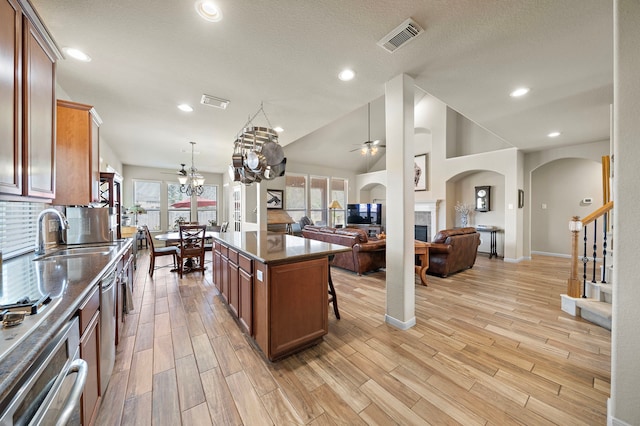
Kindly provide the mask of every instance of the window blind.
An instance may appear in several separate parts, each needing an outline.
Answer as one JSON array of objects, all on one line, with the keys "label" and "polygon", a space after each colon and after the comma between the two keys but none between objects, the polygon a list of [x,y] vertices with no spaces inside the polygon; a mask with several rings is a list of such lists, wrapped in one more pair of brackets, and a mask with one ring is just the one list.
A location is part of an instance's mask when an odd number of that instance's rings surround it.
[{"label": "window blind", "polygon": [[39,214],[45,207],[45,203],[18,202],[0,201],[0,249],[5,260],[34,250],[35,240],[37,228],[37,218]]}]

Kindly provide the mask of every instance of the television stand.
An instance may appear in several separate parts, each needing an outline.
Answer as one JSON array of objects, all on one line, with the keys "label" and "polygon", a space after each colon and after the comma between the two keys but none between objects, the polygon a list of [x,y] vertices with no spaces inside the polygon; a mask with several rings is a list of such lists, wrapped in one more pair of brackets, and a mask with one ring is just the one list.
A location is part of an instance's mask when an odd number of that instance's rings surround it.
[{"label": "television stand", "polygon": [[381,225],[373,224],[347,224],[347,228],[357,228],[365,230],[365,231],[369,237],[375,237],[382,232],[383,228]]}]

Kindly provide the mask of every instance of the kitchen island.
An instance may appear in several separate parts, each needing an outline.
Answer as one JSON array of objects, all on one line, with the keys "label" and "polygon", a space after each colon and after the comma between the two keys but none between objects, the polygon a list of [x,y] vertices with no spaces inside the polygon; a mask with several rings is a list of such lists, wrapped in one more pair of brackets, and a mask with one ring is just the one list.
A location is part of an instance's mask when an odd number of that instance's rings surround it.
[{"label": "kitchen island", "polygon": [[214,283],[231,311],[238,320],[240,327],[252,338],[268,360],[275,361],[319,342],[328,331],[328,287],[329,271],[328,256],[336,253],[350,251],[349,247],[283,234],[272,234],[265,232],[230,232],[226,233],[214,233],[213,274]]}]

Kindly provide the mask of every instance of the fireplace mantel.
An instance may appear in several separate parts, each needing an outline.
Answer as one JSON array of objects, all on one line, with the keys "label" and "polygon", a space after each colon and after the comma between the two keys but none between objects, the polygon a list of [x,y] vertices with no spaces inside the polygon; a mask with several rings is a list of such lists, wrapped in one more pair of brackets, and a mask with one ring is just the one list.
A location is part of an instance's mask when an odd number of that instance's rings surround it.
[{"label": "fireplace mantel", "polygon": [[413,210],[416,212],[430,212],[430,218],[429,230],[430,236],[429,240],[431,241],[435,235],[437,231],[438,215],[439,205],[442,200],[434,200],[436,201],[416,202]]}]

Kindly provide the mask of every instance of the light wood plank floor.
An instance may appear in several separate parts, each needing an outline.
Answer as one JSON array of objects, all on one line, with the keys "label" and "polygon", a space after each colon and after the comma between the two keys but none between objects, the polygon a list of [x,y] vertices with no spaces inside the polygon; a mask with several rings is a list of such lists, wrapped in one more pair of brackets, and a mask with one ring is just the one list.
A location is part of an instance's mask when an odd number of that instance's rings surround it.
[{"label": "light wood plank floor", "polygon": [[135,309],[127,318],[125,334],[118,347],[116,366],[99,412],[98,425],[169,425],[271,425],[298,424],[321,425],[391,424],[532,425],[606,425],[606,403],[610,387],[610,332],[560,311],[560,294],[565,292],[569,260],[539,256],[515,265],[480,255],[474,268],[445,279],[430,277],[430,287],[422,287],[416,277],[416,326],[403,332],[385,324],[385,272],[379,272],[360,277],[333,267],[333,271],[342,319],[337,321],[330,310],[329,333],[321,344],[276,363],[267,362],[238,327],[212,284],[211,263],[203,279],[201,273],[188,274],[181,280],[167,268],[156,270],[153,281],[147,274],[148,257],[143,250],[139,258],[134,291]]}]

